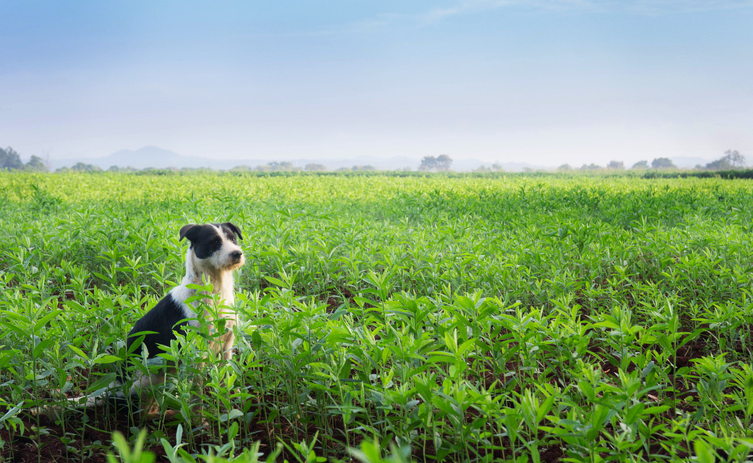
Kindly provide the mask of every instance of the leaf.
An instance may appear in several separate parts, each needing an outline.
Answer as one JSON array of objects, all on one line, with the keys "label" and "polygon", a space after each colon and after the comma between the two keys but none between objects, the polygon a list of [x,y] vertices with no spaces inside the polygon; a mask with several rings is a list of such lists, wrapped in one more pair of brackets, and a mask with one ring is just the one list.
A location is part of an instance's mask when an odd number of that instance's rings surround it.
[{"label": "leaf", "polygon": [[33,351],[33,355],[35,358],[39,358],[44,350],[51,344],[52,344],[53,340],[52,338],[47,338],[40,342],[36,345]]},{"label": "leaf", "polygon": [[96,391],[103,390],[107,389],[111,383],[115,381],[117,375],[114,371],[100,377],[95,381],[88,386],[86,390],[87,393],[91,393]]},{"label": "leaf", "polygon": [[226,422],[233,419],[238,417],[243,416],[243,414],[240,410],[236,409],[232,409],[229,413],[220,415],[219,417],[219,421],[222,422]]},{"label": "leaf", "polygon": [[90,361],[89,357],[79,348],[71,344],[68,347],[72,350],[80,357],[84,359],[88,362]]},{"label": "leaf", "polygon": [[7,420],[7,419],[16,415],[20,411],[23,404],[23,401],[7,411],[1,418],[0,416],[0,423],[2,423]]},{"label": "leaf", "polygon": [[350,378],[352,366],[351,360],[350,359],[346,359],[338,375],[339,379],[346,379]]},{"label": "leaf", "polygon": [[255,351],[256,350],[260,350],[263,344],[263,340],[260,333],[259,333],[258,329],[252,332],[251,337],[252,345]]},{"label": "leaf", "polygon": [[458,349],[458,353],[459,355],[463,355],[466,351],[472,348],[475,344],[475,339],[469,339],[469,340],[460,345]]},{"label": "leaf", "polygon": [[94,364],[108,364],[116,362],[121,361],[121,358],[113,355],[103,355],[94,359]]},{"label": "leaf", "polygon": [[285,288],[289,288],[290,287],[286,283],[281,280],[271,276],[265,276],[264,278],[271,283],[277,286]]},{"label": "leaf", "polygon": [[34,326],[34,332],[37,332],[41,327],[45,326],[48,322],[59,314],[62,313],[62,310],[57,309],[52,312],[46,315],[37,321]]},{"label": "leaf", "polygon": [[716,454],[711,446],[702,440],[698,438],[694,443],[694,448],[696,456],[696,461],[700,463],[716,463]]},{"label": "leaf", "polygon": [[671,407],[667,405],[663,405],[659,406],[649,407],[643,410],[642,414],[645,415],[661,414],[670,409]]}]

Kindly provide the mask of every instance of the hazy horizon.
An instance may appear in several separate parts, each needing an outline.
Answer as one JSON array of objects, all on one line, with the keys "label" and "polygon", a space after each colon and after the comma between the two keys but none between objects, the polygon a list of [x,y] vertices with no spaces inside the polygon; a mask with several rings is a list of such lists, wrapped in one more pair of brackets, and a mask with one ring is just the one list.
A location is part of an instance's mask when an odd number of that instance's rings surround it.
[{"label": "hazy horizon", "polygon": [[0,145],[14,147],[24,158],[34,155],[55,159],[104,157],[120,150],[154,145],[186,156],[222,159],[339,159],[363,156],[418,158],[446,153],[454,159],[553,166],[623,161],[627,165],[660,157],[720,158],[728,148],[753,156],[753,27],[753,0],[636,0],[632,1],[488,0],[355,3],[346,2],[250,4],[232,1],[210,4],[194,2],[63,3],[46,1],[0,3],[0,15],[7,19],[0,34]]},{"label": "hazy horizon", "polygon": [[[309,164],[320,164],[325,166],[326,170],[350,169],[356,166],[369,166],[381,171],[402,170],[418,170],[422,162],[422,158],[402,156],[393,157],[359,156],[340,158],[270,158],[238,159],[217,157],[211,158],[184,156],[179,153],[154,146],[146,146],[135,150],[120,150],[107,156],[90,158],[77,157],[62,159],[49,159],[49,167],[54,170],[64,167],[71,167],[76,163],[93,164],[105,170],[113,166],[122,168],[131,167],[138,169],[151,168],[210,168],[216,170],[227,170],[237,167],[247,166],[253,169],[275,163],[288,162],[294,168],[304,168]],[[494,168],[509,172],[521,172],[527,169],[542,170],[558,170],[562,165],[548,165],[523,162],[490,162],[472,158],[463,158],[455,159],[451,158],[450,170],[460,172],[474,171],[480,168]],[[703,158],[675,157],[671,159],[677,168],[690,169],[705,165],[714,160]],[[580,169],[582,165],[568,163],[572,169]],[[632,163],[624,163],[623,169],[632,169]],[[643,159],[650,165],[654,159]],[[607,168],[606,162],[597,167]],[[585,169],[592,169],[592,165]]]}]

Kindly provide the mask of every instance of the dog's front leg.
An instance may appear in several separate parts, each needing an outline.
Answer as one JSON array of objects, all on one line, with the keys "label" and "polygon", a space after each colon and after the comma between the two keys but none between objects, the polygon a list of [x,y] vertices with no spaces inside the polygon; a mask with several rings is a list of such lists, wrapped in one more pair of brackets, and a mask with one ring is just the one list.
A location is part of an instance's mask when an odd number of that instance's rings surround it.
[{"label": "dog's front leg", "polygon": [[222,350],[223,356],[226,361],[231,359],[233,355],[234,341],[234,333],[231,325],[226,334],[222,338]]}]

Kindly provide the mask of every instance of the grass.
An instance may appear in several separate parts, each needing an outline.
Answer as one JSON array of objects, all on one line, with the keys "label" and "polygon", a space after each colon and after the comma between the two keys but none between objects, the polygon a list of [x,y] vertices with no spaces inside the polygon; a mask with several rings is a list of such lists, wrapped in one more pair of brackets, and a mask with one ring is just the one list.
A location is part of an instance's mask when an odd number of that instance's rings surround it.
[{"label": "grass", "polygon": [[[753,185],[746,180],[539,175],[444,176],[326,175],[257,176],[206,174],[185,176],[0,174],[0,461],[103,461],[116,452],[123,461],[308,461],[687,461],[746,461],[753,444],[753,277]],[[103,409],[36,416],[29,412],[39,405],[64,404],[66,397],[101,394],[126,354],[123,340],[132,323],[182,278],[184,248],[176,233],[181,225],[229,220],[242,227],[247,263],[237,278],[238,354],[231,362],[207,361],[209,330],[192,332],[144,368],[160,370],[168,361],[176,366],[175,378],[154,392],[163,408],[174,411],[144,422]],[[206,377],[202,391],[188,378]]]}]

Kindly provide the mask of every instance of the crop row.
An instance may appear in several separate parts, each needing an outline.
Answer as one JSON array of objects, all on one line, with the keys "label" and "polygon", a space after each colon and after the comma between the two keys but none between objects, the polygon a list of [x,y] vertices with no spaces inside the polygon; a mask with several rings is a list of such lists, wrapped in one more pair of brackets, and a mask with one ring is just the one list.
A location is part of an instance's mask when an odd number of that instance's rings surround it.
[{"label": "crop row", "polygon": [[[534,460],[640,461],[726,458],[744,462],[753,443],[753,358],[751,288],[753,186],[745,182],[716,179],[641,179],[617,177],[322,177],[59,175],[0,175],[0,404],[9,411],[0,417],[0,460],[32,451],[41,458],[92,459],[110,450],[110,433],[121,430],[135,444],[141,427],[151,430],[143,445],[173,461],[212,451],[231,458],[255,442],[266,456],[278,449],[290,460],[316,458],[348,459],[348,447],[377,454],[395,444],[394,459],[473,461]],[[184,224],[231,220],[242,228],[247,262],[237,279],[238,355],[228,364],[207,360],[209,331],[190,333],[186,342],[174,344],[162,357],[176,367],[176,379],[154,392],[165,412],[146,422],[105,409],[40,416],[29,411],[80,394],[97,394],[114,378],[116,366],[125,356],[123,338],[134,321],[182,277],[182,248],[176,232]],[[206,378],[201,389],[187,378]],[[147,367],[160,370],[164,360]]]}]

